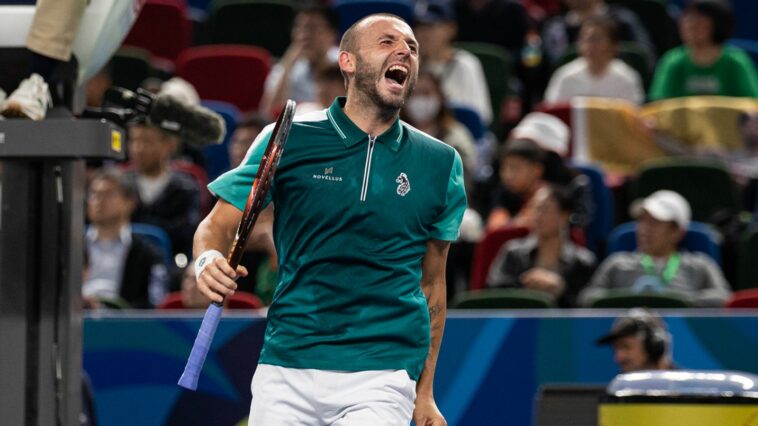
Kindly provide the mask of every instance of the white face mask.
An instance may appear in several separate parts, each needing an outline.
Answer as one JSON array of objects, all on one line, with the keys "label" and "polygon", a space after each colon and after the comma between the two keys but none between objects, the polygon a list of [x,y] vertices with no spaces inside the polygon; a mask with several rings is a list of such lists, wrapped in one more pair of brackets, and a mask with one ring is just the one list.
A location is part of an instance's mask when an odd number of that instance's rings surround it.
[{"label": "white face mask", "polygon": [[440,111],[441,105],[440,99],[436,96],[414,95],[409,98],[405,107],[405,110],[411,120],[418,123],[425,123],[434,119]]}]

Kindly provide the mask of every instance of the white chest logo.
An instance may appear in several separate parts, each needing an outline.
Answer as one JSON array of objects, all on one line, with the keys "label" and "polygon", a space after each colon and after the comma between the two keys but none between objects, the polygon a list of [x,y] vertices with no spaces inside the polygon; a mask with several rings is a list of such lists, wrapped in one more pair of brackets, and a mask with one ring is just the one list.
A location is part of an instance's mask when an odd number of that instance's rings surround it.
[{"label": "white chest logo", "polygon": [[400,173],[400,175],[396,178],[396,182],[399,184],[396,190],[397,194],[401,196],[405,196],[411,189],[409,179],[405,173]]}]

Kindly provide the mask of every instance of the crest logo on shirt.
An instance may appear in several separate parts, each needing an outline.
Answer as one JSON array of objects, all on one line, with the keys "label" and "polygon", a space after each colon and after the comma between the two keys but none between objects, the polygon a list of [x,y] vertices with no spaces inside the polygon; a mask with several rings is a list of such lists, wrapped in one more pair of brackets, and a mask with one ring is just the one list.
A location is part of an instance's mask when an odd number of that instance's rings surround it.
[{"label": "crest logo on shirt", "polygon": [[311,177],[315,180],[321,180],[337,182],[340,182],[344,179],[340,176],[334,176],[334,167],[328,167],[323,169],[323,174],[319,173],[314,173]]},{"label": "crest logo on shirt", "polygon": [[400,174],[395,181],[399,184],[396,190],[397,194],[404,197],[411,189],[409,179],[405,173],[400,173]]}]

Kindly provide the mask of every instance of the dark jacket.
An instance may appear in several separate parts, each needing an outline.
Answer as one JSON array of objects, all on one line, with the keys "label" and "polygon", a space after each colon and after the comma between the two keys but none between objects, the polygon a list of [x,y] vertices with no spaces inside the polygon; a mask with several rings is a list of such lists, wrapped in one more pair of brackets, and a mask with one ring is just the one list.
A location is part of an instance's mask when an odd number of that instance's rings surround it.
[{"label": "dark jacket", "polygon": [[[535,266],[537,254],[537,239],[531,236],[522,239],[512,240],[502,248],[493,262],[488,275],[487,283],[488,287],[523,287],[520,278],[521,274],[531,269]],[[576,300],[579,293],[589,281],[595,269],[596,261],[595,256],[587,249],[577,246],[569,241],[564,241],[560,257],[560,270],[556,272],[562,276],[566,284],[565,293],[557,300],[559,307],[576,307]]]},{"label": "dark jacket", "polygon": [[[164,229],[170,237],[174,254],[184,253],[191,259],[193,237],[200,218],[200,211],[199,190],[191,177],[181,172],[172,171],[169,182],[163,191],[153,203],[147,204],[140,200],[131,218],[132,222],[152,224]],[[136,188],[137,173],[133,171],[128,174],[133,180]]]},{"label": "dark jacket", "polygon": [[152,268],[156,265],[163,265],[164,260],[160,250],[150,243],[140,235],[132,233],[132,241],[125,261],[121,285],[119,292],[121,297],[134,308],[152,308],[149,297],[149,286]]}]

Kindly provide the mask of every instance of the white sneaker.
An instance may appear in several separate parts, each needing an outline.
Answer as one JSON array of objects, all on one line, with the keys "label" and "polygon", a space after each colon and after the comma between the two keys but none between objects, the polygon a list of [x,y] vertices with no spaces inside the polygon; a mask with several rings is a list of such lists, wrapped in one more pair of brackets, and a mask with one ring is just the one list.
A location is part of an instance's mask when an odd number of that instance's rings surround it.
[{"label": "white sneaker", "polygon": [[8,118],[26,118],[34,120],[41,120],[45,118],[46,112],[52,103],[51,96],[48,89],[48,85],[40,75],[36,74],[32,74],[31,76],[22,81],[18,88],[9,96],[2,105],[1,114]]}]

